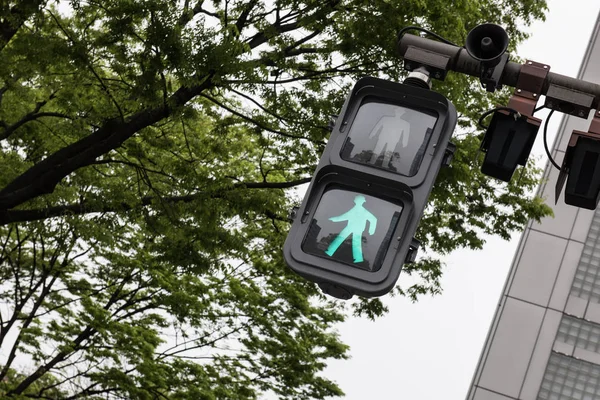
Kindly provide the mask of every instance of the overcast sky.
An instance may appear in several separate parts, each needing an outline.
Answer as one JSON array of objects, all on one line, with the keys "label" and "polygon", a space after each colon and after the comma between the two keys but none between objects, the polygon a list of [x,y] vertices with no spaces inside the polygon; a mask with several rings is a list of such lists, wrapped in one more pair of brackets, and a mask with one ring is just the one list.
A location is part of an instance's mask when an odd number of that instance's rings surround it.
[{"label": "overcast sky", "polygon": [[[444,293],[435,297],[423,298],[415,304],[403,298],[383,298],[391,310],[387,316],[374,322],[363,319],[352,318],[339,327],[343,341],[351,346],[351,360],[331,362],[325,374],[340,384],[348,400],[378,399],[435,400],[461,400],[465,398],[520,237],[520,231],[509,242],[489,237],[483,251],[457,251],[445,260],[447,265],[442,282]],[[599,0],[548,0],[549,10],[546,21],[535,24],[527,30],[532,33],[531,39],[519,47],[518,56],[549,64],[553,72],[575,77],[577,73],[600,7]],[[557,113],[549,126],[549,137],[554,137],[560,121]],[[543,147],[538,139],[534,148],[534,154],[543,155]]]}]

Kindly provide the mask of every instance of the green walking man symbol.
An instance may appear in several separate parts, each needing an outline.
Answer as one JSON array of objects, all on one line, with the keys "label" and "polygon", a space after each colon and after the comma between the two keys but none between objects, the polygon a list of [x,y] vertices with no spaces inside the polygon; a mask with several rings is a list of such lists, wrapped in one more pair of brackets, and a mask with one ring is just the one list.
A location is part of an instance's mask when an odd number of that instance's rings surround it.
[{"label": "green walking man symbol", "polygon": [[341,244],[345,241],[348,236],[352,235],[352,253],[354,263],[358,263],[363,262],[362,243],[362,235],[365,229],[367,222],[369,222],[369,236],[375,233],[377,222],[377,218],[362,205],[367,201],[365,197],[361,195],[357,195],[354,199],[355,206],[344,214],[334,217],[328,219],[333,222],[348,221],[347,225],[331,243],[325,253],[331,257],[337,250]]}]

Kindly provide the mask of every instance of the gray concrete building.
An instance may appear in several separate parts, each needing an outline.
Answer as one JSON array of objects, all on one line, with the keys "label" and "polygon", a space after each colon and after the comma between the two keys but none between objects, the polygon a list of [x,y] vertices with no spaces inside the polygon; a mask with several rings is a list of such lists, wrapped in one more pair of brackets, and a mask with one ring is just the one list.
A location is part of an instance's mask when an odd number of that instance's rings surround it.
[{"label": "gray concrete building", "polygon": [[[555,218],[546,218],[540,223],[529,223],[522,236],[468,394],[466,400],[587,400],[600,399],[600,208],[595,211],[581,209],[566,205],[561,197],[554,209]],[[600,84],[600,15],[590,40],[577,78]],[[571,133],[574,129],[588,131],[589,121],[580,118],[563,117],[551,154],[560,165]],[[549,165],[545,172],[546,180],[539,189],[550,205],[554,205],[554,193],[558,170]]]}]

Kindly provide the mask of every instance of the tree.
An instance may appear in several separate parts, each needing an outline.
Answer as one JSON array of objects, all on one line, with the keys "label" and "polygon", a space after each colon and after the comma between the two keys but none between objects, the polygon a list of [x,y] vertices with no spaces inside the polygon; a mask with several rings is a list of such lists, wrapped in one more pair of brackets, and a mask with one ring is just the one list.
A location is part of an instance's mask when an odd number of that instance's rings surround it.
[{"label": "tree", "polygon": [[[460,43],[470,28],[484,21],[502,23],[516,43],[526,37],[516,24],[544,17],[545,1],[466,0],[452,3],[434,0],[373,1],[349,0],[202,1],[132,0],[9,1],[0,6],[0,252],[0,363],[0,389],[6,398],[248,399],[269,391],[288,399],[320,398],[342,394],[340,388],[320,375],[328,359],[348,356],[334,329],[349,311],[347,306],[322,296],[314,285],[292,274],[283,265],[281,250],[288,224],[285,215],[295,200],[291,189],[308,181],[328,136],[327,119],[338,111],[352,81],[366,74],[400,81],[404,73],[395,54],[395,33],[403,26],[419,24]],[[418,235],[429,251],[442,255],[460,247],[481,248],[483,232],[507,237],[530,218],[539,219],[550,212],[540,199],[529,196],[540,172],[529,166],[519,181],[501,186],[479,173],[475,156],[479,144],[474,118],[495,101],[464,77],[454,75],[435,87],[457,104],[462,129],[453,166],[441,173]],[[420,284],[395,290],[416,299],[419,294],[438,292],[441,262],[432,254],[404,271],[422,276]],[[374,318],[386,311],[382,301],[360,299],[353,312]],[[29,367],[15,371],[17,358],[30,360]]]}]

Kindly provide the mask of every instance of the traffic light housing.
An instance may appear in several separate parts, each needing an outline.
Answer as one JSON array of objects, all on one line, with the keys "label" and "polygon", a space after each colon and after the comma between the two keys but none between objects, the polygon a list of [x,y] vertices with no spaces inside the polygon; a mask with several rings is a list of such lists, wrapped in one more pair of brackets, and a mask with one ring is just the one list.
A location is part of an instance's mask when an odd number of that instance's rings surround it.
[{"label": "traffic light housing", "polygon": [[426,89],[370,77],[359,79],[347,98],[301,205],[297,211],[284,246],[284,260],[295,272],[318,284],[327,293],[340,298],[350,298],[354,294],[370,297],[383,295],[391,290],[397,280],[404,262],[414,256],[417,244],[413,238],[441,165],[448,159],[449,140],[456,124],[457,117],[455,108],[444,96]]},{"label": "traffic light housing", "polygon": [[566,149],[556,186],[555,196],[557,202],[566,181],[565,195],[564,199],[565,203],[573,206],[595,210],[600,200],[600,110],[596,110],[587,132],[575,130],[572,133]]},{"label": "traffic light housing", "polygon": [[583,137],[579,136],[576,142],[570,150],[571,163],[569,173],[567,178],[565,194],[565,203],[586,209],[595,210],[600,199],[600,141],[596,138]]},{"label": "traffic light housing", "polygon": [[525,166],[528,159],[542,120],[526,115],[516,116],[509,112],[504,110],[499,110],[494,113],[492,119],[481,144],[481,148],[485,154],[481,169],[482,173],[506,182],[510,181],[518,165]]}]

